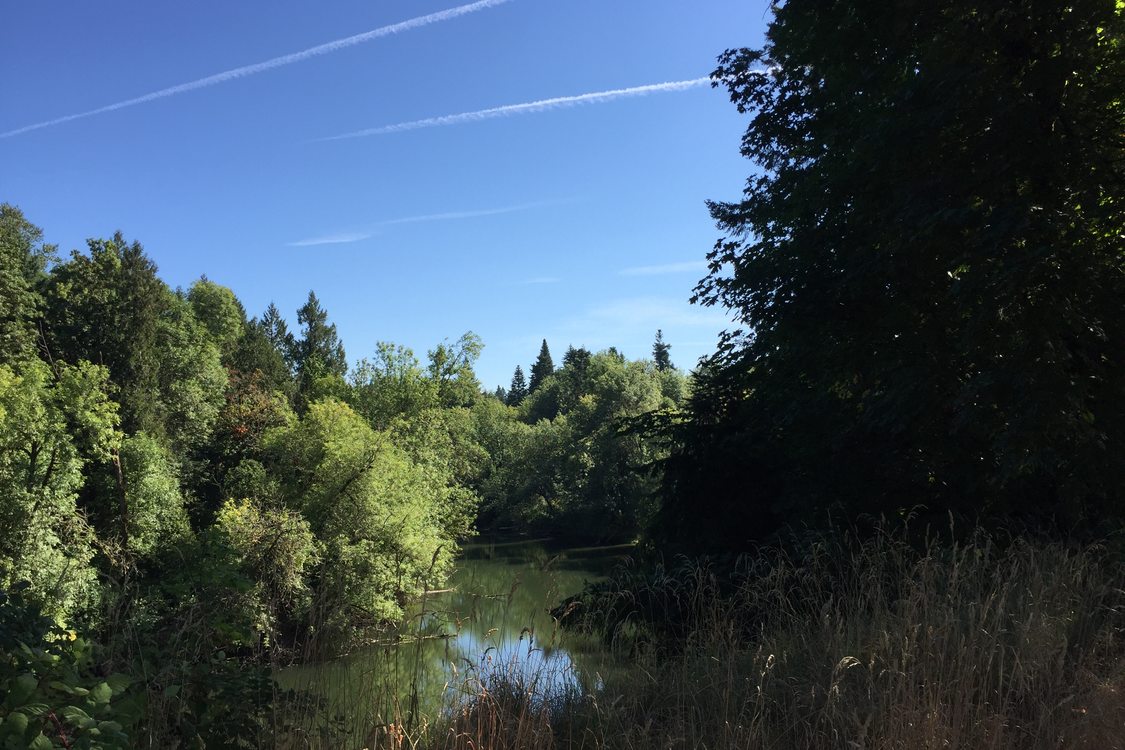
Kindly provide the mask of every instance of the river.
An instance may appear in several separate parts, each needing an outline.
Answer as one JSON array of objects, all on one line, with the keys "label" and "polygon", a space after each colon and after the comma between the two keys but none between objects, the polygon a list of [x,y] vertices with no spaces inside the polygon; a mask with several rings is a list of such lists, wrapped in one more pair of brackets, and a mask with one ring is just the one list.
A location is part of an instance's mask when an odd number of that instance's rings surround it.
[{"label": "river", "polygon": [[597,686],[609,659],[600,640],[560,630],[548,610],[564,599],[605,576],[630,550],[629,546],[569,548],[538,540],[510,542],[477,542],[465,545],[446,590],[431,594],[418,603],[399,635],[403,643],[367,649],[328,663],[285,669],[278,677],[284,687],[301,689],[320,696],[329,715],[339,715],[353,736],[366,734],[371,727],[394,720],[437,716],[499,672],[535,687],[538,694],[561,690],[589,690]]}]

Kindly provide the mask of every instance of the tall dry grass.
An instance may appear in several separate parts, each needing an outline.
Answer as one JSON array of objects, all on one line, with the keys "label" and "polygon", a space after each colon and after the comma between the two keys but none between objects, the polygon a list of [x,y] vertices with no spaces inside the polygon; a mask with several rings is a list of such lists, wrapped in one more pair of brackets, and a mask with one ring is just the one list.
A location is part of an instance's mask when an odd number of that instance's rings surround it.
[{"label": "tall dry grass", "polygon": [[721,578],[705,566],[687,563],[657,578],[636,579],[603,602],[619,636],[661,631],[660,622],[619,616],[660,602],[683,621],[673,644],[657,635],[622,654],[622,668],[604,676],[604,688],[592,694],[557,690],[558,680],[515,671],[469,676],[463,689],[471,697],[410,731],[393,723],[368,736],[369,747],[483,750],[506,748],[834,748],[853,750],[956,748],[1085,748],[1107,750],[1125,747],[1125,578],[1121,564],[1102,550],[1016,540],[1000,544],[980,533],[967,543],[908,543],[902,535],[883,533],[862,541],[849,536],[817,543],[798,559],[772,550],[742,560],[734,575]]}]

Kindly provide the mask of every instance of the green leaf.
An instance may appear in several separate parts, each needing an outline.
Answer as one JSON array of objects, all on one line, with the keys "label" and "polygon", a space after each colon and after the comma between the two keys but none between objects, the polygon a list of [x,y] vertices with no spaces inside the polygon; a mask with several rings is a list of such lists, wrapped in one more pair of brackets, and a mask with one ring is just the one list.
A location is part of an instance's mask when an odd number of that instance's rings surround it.
[{"label": "green leaf", "polygon": [[28,750],[52,750],[54,746],[50,739],[41,733],[40,733],[28,744]]},{"label": "green leaf", "polygon": [[27,715],[17,712],[12,712],[4,721],[1,726],[5,735],[9,736],[16,735],[22,735],[27,729],[29,719]]},{"label": "green leaf", "polygon": [[24,673],[15,678],[14,683],[5,702],[11,707],[15,707],[21,705],[32,693],[38,685],[38,680],[31,674]]},{"label": "green leaf", "polygon": [[133,680],[127,675],[119,673],[114,673],[107,677],[106,682],[115,693],[123,692],[132,684]]},{"label": "green leaf", "polygon": [[60,710],[60,714],[69,722],[75,724],[80,724],[84,721],[91,718],[85,711],[78,707],[74,706],[65,706]]},{"label": "green leaf", "polygon": [[64,682],[57,680],[49,682],[49,687],[55,690],[74,696],[86,696],[89,692],[87,689],[70,685]]},{"label": "green leaf", "polygon": [[113,695],[113,691],[107,682],[101,682],[90,691],[90,699],[97,704],[103,704],[109,702]]}]

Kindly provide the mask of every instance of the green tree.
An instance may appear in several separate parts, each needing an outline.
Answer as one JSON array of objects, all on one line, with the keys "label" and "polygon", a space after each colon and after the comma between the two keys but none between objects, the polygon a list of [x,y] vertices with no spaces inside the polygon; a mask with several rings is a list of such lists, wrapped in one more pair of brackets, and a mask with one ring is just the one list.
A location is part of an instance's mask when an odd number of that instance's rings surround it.
[{"label": "green tree", "polygon": [[563,367],[569,368],[573,376],[580,380],[584,380],[593,353],[584,347],[577,347],[569,346],[563,357]]},{"label": "green tree", "polygon": [[386,434],[377,432],[346,404],[331,399],[313,403],[296,425],[271,431],[266,438],[268,465],[279,479],[286,506],[302,514],[320,545],[320,562],[313,574],[313,609],[319,614],[321,635],[335,643],[320,642],[326,649],[349,639],[356,630],[402,617],[402,605],[447,573],[456,547],[441,519],[448,512],[440,506],[447,496],[436,490],[432,477]]},{"label": "green tree", "polygon": [[42,312],[43,300],[37,288],[45,274],[46,265],[53,259],[55,249],[42,243],[42,231],[28,221],[17,207],[4,203],[0,205],[0,363],[12,364],[36,356],[39,338],[36,324]]},{"label": "green tree", "polygon": [[[171,546],[190,535],[190,531],[178,474],[165,448],[158,442],[141,432],[125,438],[120,449],[120,458],[124,480],[124,502],[119,506],[112,506],[107,510],[115,517],[107,526],[126,529],[125,545],[130,555],[141,557],[152,554],[155,550]],[[111,487],[103,496],[112,496],[114,491]]]},{"label": "green tree", "polygon": [[506,396],[505,403],[510,406],[519,406],[526,397],[528,392],[526,381],[521,367],[517,364],[512,378],[510,386],[507,391]]},{"label": "green tree", "polygon": [[318,560],[318,546],[307,521],[295,510],[274,506],[249,498],[227,500],[219,509],[213,531],[233,554],[232,562],[247,579],[254,582],[248,606],[248,617],[256,631],[271,639],[281,626],[307,612],[311,599],[309,576]]},{"label": "green tree", "polygon": [[693,400],[693,417],[674,462],[667,533],[694,526],[709,543],[737,547],[787,521],[820,521],[831,507],[843,513],[899,513],[914,505],[1077,528],[1120,518],[1125,455],[1117,448],[1125,439],[1125,348],[1125,260],[1120,239],[1125,229],[1122,82],[1125,10],[1111,2],[886,3],[792,0],[776,7],[764,50],[731,50],[722,55],[713,79],[750,118],[741,152],[760,166],[737,203],[711,202],[711,215],[726,233],[710,254],[711,274],[697,286],[696,301],[732,309],[741,327],[724,335],[718,352],[703,369]]},{"label": "green tree", "polygon": [[276,351],[283,356],[290,370],[295,370],[296,366],[295,358],[297,354],[297,343],[295,337],[288,329],[288,325],[275,304],[271,302],[265,311],[261,320],[261,328]]},{"label": "green tree", "polygon": [[658,329],[655,338],[653,346],[653,359],[658,370],[663,371],[669,370],[674,368],[670,358],[670,352],[671,346],[664,341],[662,330]]},{"label": "green tree", "polygon": [[483,348],[483,343],[479,336],[469,331],[464,334],[453,344],[442,343],[429,352],[429,375],[437,385],[439,401],[444,407],[466,407],[478,400],[481,394],[480,384],[474,372],[473,367]]},{"label": "green tree", "polygon": [[229,359],[229,364],[232,369],[248,375],[258,373],[271,390],[281,392],[291,400],[295,394],[295,383],[287,361],[288,349],[278,348],[265,321],[254,318],[247,323],[235,349]]},{"label": "green tree", "polygon": [[439,383],[423,368],[411,349],[386,342],[376,344],[376,354],[373,360],[362,359],[353,373],[350,401],[355,409],[376,429],[385,430],[398,418],[412,419],[424,411],[438,406],[440,395]]},{"label": "green tree", "polygon": [[[343,376],[347,370],[346,357],[343,346],[338,337],[335,324],[328,323],[328,316],[314,292],[310,291],[307,301],[298,311],[298,321],[302,326],[302,337],[295,342],[294,363],[303,388],[307,388],[317,378],[329,375]],[[284,340],[282,327],[271,329],[280,340]],[[276,326],[278,321],[272,320],[269,325]]]},{"label": "green tree", "polygon": [[157,371],[160,414],[160,434],[166,437],[177,456],[181,457],[204,444],[209,437],[223,403],[228,374],[221,362],[220,350],[208,334],[207,329],[196,320],[189,304],[175,297],[158,322],[156,347],[159,363]]},{"label": "green tree", "polygon": [[64,365],[63,379],[55,383],[51,369],[34,359],[19,372],[0,364],[0,498],[0,588],[8,588],[23,580],[30,584],[29,596],[53,617],[65,619],[92,605],[97,596],[96,574],[92,564],[94,537],[76,503],[83,480],[82,470],[84,462],[70,433],[73,424],[105,459],[115,447],[117,411],[106,395],[106,369],[83,363],[76,373]]},{"label": "green tree", "polygon": [[204,276],[192,284],[187,296],[195,316],[208,332],[213,342],[217,345],[225,360],[232,354],[241,339],[246,322],[246,311],[233,292],[228,288],[212,282]]},{"label": "green tree", "polygon": [[674,370],[659,372],[650,361],[630,362],[608,351],[594,355],[575,349],[567,364],[553,374],[516,409],[499,406],[476,410],[478,441],[489,455],[477,483],[482,500],[481,519],[482,525],[530,528],[594,542],[635,538],[654,515],[660,475],[657,463],[667,455],[666,443],[634,423],[676,412],[682,405],[685,377]]},{"label": "green tree", "polygon": [[138,242],[128,243],[119,232],[110,240],[89,240],[89,256],[74,251],[69,260],[54,267],[45,283],[46,313],[50,357],[70,362],[86,360],[107,366],[121,407],[122,425],[127,433],[144,432],[155,438],[169,441],[179,458],[206,440],[221,403],[227,375],[220,361],[219,348],[195,317],[190,303],[172,293],[156,275],[156,268]]},{"label": "green tree", "polygon": [[542,343],[540,351],[536,360],[531,367],[528,388],[529,394],[535,392],[544,381],[548,377],[554,372],[554,364],[545,338]]},{"label": "green tree", "polygon": [[118,391],[117,397],[122,406],[122,425],[129,433],[140,430],[163,435],[159,381],[161,357],[159,344],[161,319],[174,305],[174,296],[156,274],[156,267],[138,242],[128,243],[119,231],[111,240],[88,240],[88,256],[73,250],[70,259],[53,267],[45,286],[47,330],[50,356],[70,362],[85,360],[106,366]]}]

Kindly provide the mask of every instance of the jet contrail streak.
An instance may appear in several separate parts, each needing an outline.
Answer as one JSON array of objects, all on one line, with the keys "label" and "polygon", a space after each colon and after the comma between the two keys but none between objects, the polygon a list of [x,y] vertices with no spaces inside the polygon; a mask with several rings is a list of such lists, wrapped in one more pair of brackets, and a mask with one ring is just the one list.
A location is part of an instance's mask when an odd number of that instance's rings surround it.
[{"label": "jet contrail streak", "polygon": [[479,0],[468,4],[422,16],[322,44],[297,52],[273,58],[262,62],[236,68],[209,76],[87,111],[64,116],[0,133],[0,139],[6,138],[92,116],[137,105],[253,75],[323,55],[380,38],[441,22],[506,3],[511,0]]},{"label": "jet contrail streak", "polygon": [[577,105],[604,102],[627,97],[666,92],[681,91],[711,84],[709,77],[661,83],[562,97],[558,97],[519,104],[507,105],[476,111],[428,118],[367,129],[317,139],[313,141],[327,141],[386,134],[431,127],[437,127],[568,107]]}]

